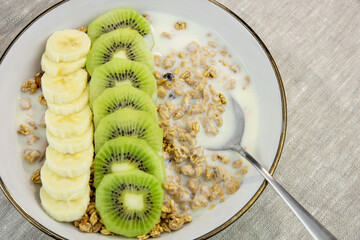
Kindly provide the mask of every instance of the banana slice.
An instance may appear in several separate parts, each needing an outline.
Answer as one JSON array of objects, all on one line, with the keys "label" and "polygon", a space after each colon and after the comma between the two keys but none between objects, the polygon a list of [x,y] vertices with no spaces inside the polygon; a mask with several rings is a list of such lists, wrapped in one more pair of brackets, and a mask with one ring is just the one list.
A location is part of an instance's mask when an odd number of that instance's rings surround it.
[{"label": "banana slice", "polygon": [[80,69],[70,74],[61,76],[51,76],[45,72],[42,78],[42,88],[45,99],[49,102],[57,104],[63,104],[72,102],[81,96],[86,86],[87,82],[87,73],[84,69]]},{"label": "banana slice", "polygon": [[92,113],[88,104],[84,109],[79,112],[67,115],[59,114],[54,113],[51,109],[47,109],[45,116],[45,121],[47,129],[51,132],[54,136],[62,138],[69,138],[81,135],[88,129],[90,124],[92,121]]},{"label": "banana slice", "polygon": [[90,188],[88,185],[85,192],[79,199],[68,201],[57,200],[51,197],[42,186],[40,189],[40,193],[41,205],[50,216],[54,219],[58,221],[65,222],[71,222],[80,219],[85,213],[89,203],[90,199],[89,194],[90,196]]},{"label": "banana slice", "polygon": [[58,31],[52,34],[47,41],[45,53],[52,61],[57,62],[64,62],[73,61],[81,58],[85,56],[88,52],[90,48],[91,41],[87,34],[78,30],[72,29],[66,29],[64,30]]},{"label": "banana slice", "polygon": [[41,64],[42,70],[51,76],[64,75],[66,75],[76,71],[77,70],[84,67],[86,61],[86,57],[82,57],[77,60],[72,61],[68,62],[60,62],[58,63],[51,60],[45,54],[42,55]]},{"label": "banana slice", "polygon": [[91,123],[89,127],[82,135],[70,138],[60,138],[53,135],[47,128],[46,133],[46,134],[49,145],[57,151],[66,154],[72,154],[81,152],[88,148],[92,145],[93,141],[93,127]]},{"label": "banana slice", "polygon": [[88,172],[91,166],[93,160],[94,152],[94,148],[91,143],[90,147],[81,152],[73,154],[64,154],[57,151],[49,145],[46,149],[46,163],[49,168],[54,172],[59,175],[63,177],[70,177],[70,178],[79,176]]},{"label": "banana slice", "polygon": [[84,195],[89,184],[90,172],[90,168],[86,173],[76,177],[71,178],[65,177],[60,176],[51,170],[47,165],[46,161],[41,169],[40,174],[42,186],[51,197],[57,200],[61,200],[68,201],[77,199]]},{"label": "banana slice", "polygon": [[59,114],[65,114],[63,115],[72,114],[81,111],[89,102],[89,86],[87,86],[81,96],[77,99],[70,103],[62,104],[56,104],[49,102],[47,102],[48,108],[52,110],[54,113]]}]

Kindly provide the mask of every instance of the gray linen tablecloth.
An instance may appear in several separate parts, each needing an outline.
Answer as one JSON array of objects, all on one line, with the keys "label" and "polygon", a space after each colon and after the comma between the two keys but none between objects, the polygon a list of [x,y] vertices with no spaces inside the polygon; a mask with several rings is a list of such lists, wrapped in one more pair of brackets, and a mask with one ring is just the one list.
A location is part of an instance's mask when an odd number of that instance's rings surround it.
[{"label": "gray linen tablecloth", "polygon": [[[281,1],[275,0],[221,0],[220,2],[231,9],[246,21],[258,34],[268,47],[277,63],[282,76],[287,96],[288,116],[287,136],[282,156],[274,175],[293,196],[334,234],[340,239],[360,239],[360,101],[360,0],[304,0],[300,1],[288,0]],[[232,225],[211,239],[312,239],[309,234],[272,188],[268,186],[261,196],[249,210]],[[58,0],[0,0],[0,56],[10,42],[23,27],[44,10],[58,2]],[[0,239],[51,239],[27,221],[19,214],[2,193],[0,193]]]}]

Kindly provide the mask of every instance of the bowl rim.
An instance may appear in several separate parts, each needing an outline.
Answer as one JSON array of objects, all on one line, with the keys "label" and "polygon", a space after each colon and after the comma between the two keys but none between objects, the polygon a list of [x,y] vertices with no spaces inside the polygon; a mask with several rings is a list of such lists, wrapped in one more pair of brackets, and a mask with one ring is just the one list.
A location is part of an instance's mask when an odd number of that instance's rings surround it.
[{"label": "bowl rim", "polygon": [[[247,29],[247,30],[255,39],[265,53],[273,68],[277,80],[281,98],[282,112],[282,120],[281,133],[277,151],[272,165],[269,172],[272,176],[277,166],[284,146],[287,124],[287,105],[285,91],[280,73],[274,59],[265,44],[253,29],[240,17],[224,5],[215,0],[209,0],[207,1],[217,6],[228,13]],[[38,222],[33,218],[21,207],[10,193],[0,176],[0,188],[6,197],[19,213],[28,221],[37,228],[49,236],[55,239],[65,240],[67,239],[45,227]],[[220,232],[232,224],[252,206],[265,189],[268,181],[264,180],[252,198],[246,203],[244,207],[228,220],[218,227],[203,235],[197,238],[197,240],[206,239]],[[28,23],[15,37],[6,48],[0,59],[0,64],[16,41],[17,41],[26,30],[38,20],[49,12],[61,5],[69,1],[70,0],[62,0],[42,12]]]}]

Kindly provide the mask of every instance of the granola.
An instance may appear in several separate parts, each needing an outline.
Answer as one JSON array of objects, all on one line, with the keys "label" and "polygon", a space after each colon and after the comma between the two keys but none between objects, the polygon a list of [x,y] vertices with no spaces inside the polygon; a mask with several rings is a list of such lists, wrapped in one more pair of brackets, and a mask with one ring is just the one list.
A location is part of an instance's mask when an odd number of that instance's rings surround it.
[{"label": "granola", "polygon": [[32,130],[27,126],[22,124],[19,126],[19,130],[17,132],[22,135],[26,136],[33,133]]},{"label": "granola", "polygon": [[[155,55],[154,60],[157,68],[154,73],[158,86],[158,96],[161,100],[157,106],[159,118],[159,125],[163,130],[163,153],[164,161],[169,162],[168,169],[175,172],[169,176],[164,184],[164,188],[172,206],[181,212],[190,216],[190,210],[205,208],[214,209],[217,203],[225,202],[227,194],[235,194],[241,186],[240,179],[247,171],[241,160],[234,160],[229,156],[218,153],[209,156],[197,139],[199,133],[215,137],[224,123],[223,117],[228,101],[224,93],[216,91],[214,85],[222,84],[224,89],[233,89],[237,86],[234,78],[224,77],[215,64],[215,57],[219,57],[219,63],[233,73],[240,73],[240,67],[230,60],[231,56],[224,47],[220,49],[216,41],[208,41],[207,46],[202,46],[196,41],[192,41],[183,49],[178,52],[174,51],[167,55]],[[160,224],[162,230],[169,232],[183,227],[183,219],[172,215],[171,219],[167,221],[168,225]],[[174,24],[177,30],[182,30],[182,22],[178,22]],[[141,239],[146,239],[153,236],[151,233],[137,237]],[[162,232],[158,226],[153,231]],[[233,173],[229,173],[229,168],[234,169]],[[168,35],[163,33],[162,38]],[[168,210],[164,205],[163,210]],[[162,216],[166,216],[163,211]]]},{"label": "granola", "polygon": [[37,86],[37,88],[41,88],[42,84],[41,83],[41,77],[43,76],[44,72],[42,71],[38,72],[40,73],[35,74],[34,79],[34,81]]},{"label": "granola", "polygon": [[44,96],[41,94],[40,96],[39,94],[38,100],[41,105],[46,106],[47,106],[47,102]]},{"label": "granola", "polygon": [[24,158],[28,163],[32,163],[35,162],[35,161],[40,159],[41,155],[40,151],[39,150],[25,149],[24,152]]},{"label": "granola", "polygon": [[174,26],[176,30],[185,30],[187,26],[187,23],[185,23],[187,22],[177,21]]},{"label": "granola", "polygon": [[41,169],[37,169],[39,170],[36,170],[33,174],[31,178],[31,181],[35,184],[40,184],[41,186],[41,180],[40,173]]}]

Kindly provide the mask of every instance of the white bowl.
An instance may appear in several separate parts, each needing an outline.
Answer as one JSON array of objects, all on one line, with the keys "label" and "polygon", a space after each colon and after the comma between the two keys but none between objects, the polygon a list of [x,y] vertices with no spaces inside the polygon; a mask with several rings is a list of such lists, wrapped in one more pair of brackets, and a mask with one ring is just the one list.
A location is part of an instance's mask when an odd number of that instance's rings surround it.
[{"label": "white bowl", "polygon": [[[18,148],[15,120],[16,112],[16,100],[20,94],[20,86],[23,81],[32,77],[39,69],[40,58],[43,51],[46,39],[57,29],[74,28],[85,26],[100,14],[113,8],[124,7],[131,7],[141,12],[148,10],[162,12],[175,15],[189,20],[208,28],[217,33],[225,42],[240,58],[246,67],[248,73],[256,87],[258,97],[260,117],[259,125],[259,140],[255,156],[272,174],[277,164],[284,142],[286,123],[286,106],[285,95],[280,75],[273,59],[264,44],[251,28],[239,17],[225,7],[215,1],[173,0],[121,0],[107,0],[103,1],[95,0],[75,0],[60,2],[44,12],[32,21],[14,40],[6,50],[0,60],[0,108],[3,112],[0,127],[0,151],[2,155],[0,162],[0,184],[4,193],[17,210],[31,223],[50,236],[61,239],[108,239],[112,237],[95,234],[89,234],[83,233],[70,224],[59,223],[48,216],[42,208],[39,199],[38,188],[29,181],[34,169],[29,167],[22,158]],[[225,203],[218,205],[215,210],[205,212],[193,222],[184,226],[181,230],[167,234],[162,235],[160,239],[203,239],[215,234],[228,226],[244,213],[252,205],[262,192],[266,185],[261,176],[251,167],[239,191],[227,199]]]}]

